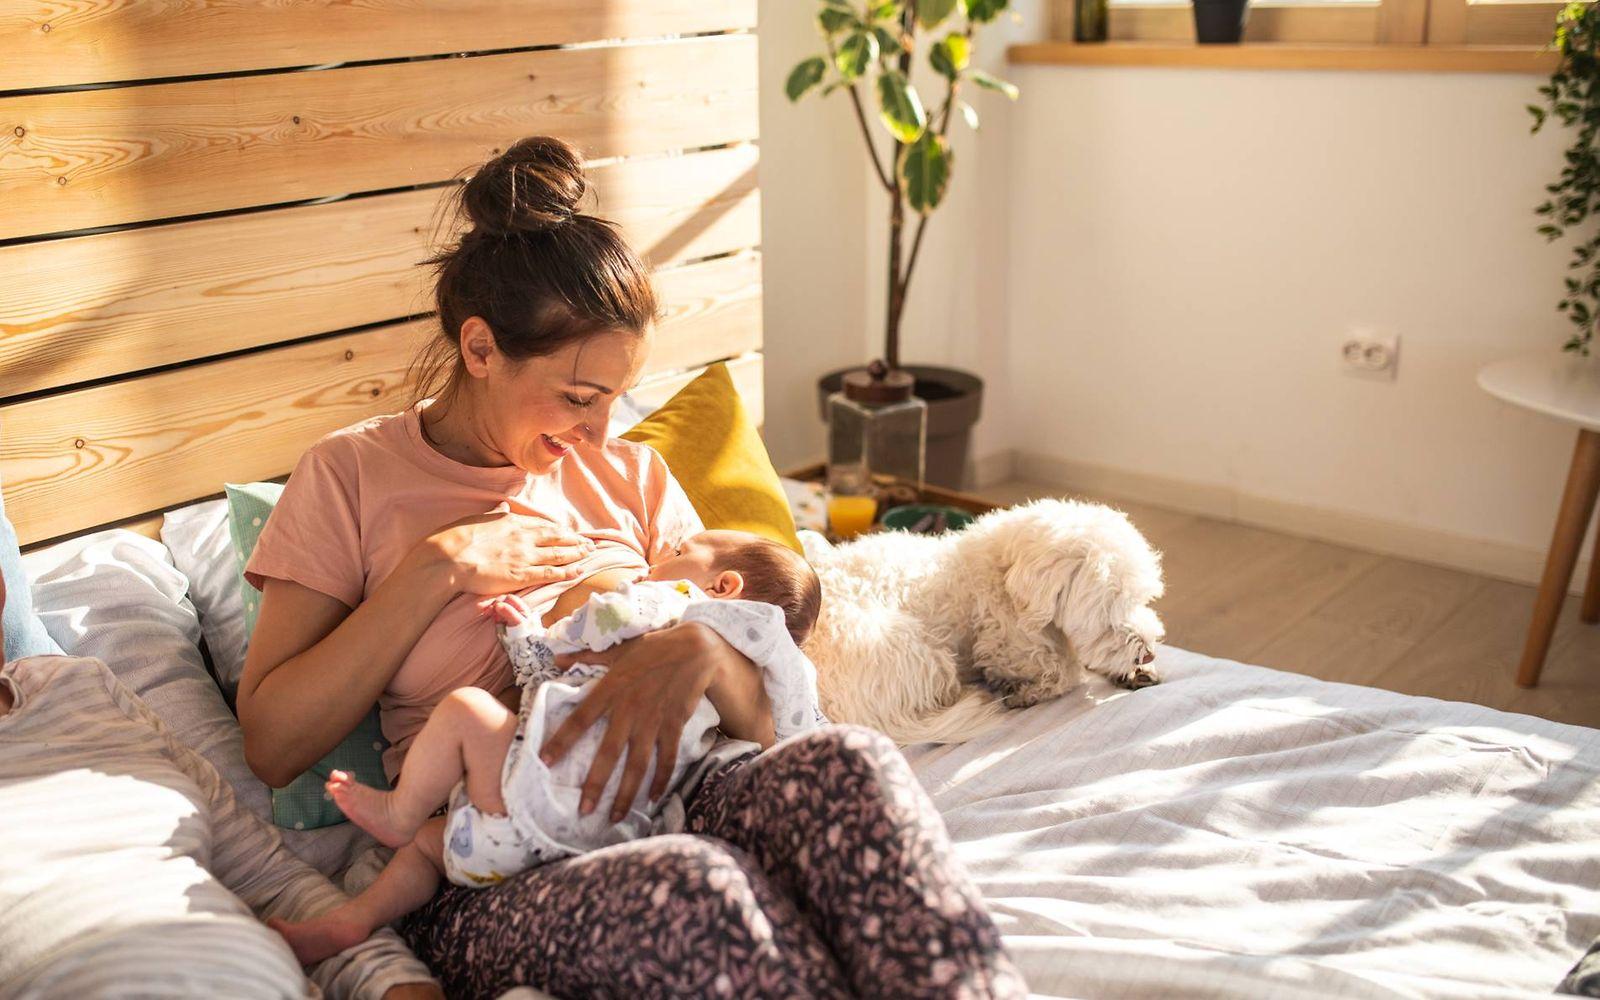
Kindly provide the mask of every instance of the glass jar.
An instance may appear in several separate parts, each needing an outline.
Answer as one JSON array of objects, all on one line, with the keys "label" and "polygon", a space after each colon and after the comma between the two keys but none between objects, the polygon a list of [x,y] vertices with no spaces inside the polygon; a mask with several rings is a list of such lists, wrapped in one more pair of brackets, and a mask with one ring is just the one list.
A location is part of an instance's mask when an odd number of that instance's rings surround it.
[{"label": "glass jar", "polygon": [[1108,0],[1074,0],[1074,41],[1080,43],[1107,42],[1109,21]]},{"label": "glass jar", "polygon": [[912,394],[914,381],[909,373],[899,371],[890,372],[878,361],[870,369],[846,374],[842,391],[834,393],[828,400],[828,482],[835,495],[869,495],[874,489],[874,477],[891,476],[921,491],[924,482],[927,412],[926,403]]}]

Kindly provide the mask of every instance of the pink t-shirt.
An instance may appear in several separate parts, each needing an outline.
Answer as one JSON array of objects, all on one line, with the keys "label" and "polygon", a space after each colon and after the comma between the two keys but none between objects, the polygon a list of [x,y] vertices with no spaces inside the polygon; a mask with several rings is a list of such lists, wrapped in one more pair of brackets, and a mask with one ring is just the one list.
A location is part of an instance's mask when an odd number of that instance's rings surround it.
[{"label": "pink t-shirt", "polygon": [[[483,468],[460,464],[438,452],[422,438],[417,407],[397,414],[371,419],[328,435],[307,451],[296,467],[248,562],[246,578],[259,589],[265,577],[293,581],[355,607],[368,597],[418,541],[450,523],[508,502],[510,511],[543,517],[596,543],[595,550],[580,562],[580,578],[605,570],[628,569],[640,571],[702,528],[699,516],[659,455],[647,446],[612,438],[601,449],[575,448],[548,475],[532,476],[514,467]],[[384,763],[392,778],[413,738],[440,699],[458,686],[475,686],[497,692],[512,683],[512,669],[482,608],[493,598],[461,593],[451,600],[428,627],[380,697],[383,732],[391,744]],[[542,615],[572,580],[520,592]]]}]

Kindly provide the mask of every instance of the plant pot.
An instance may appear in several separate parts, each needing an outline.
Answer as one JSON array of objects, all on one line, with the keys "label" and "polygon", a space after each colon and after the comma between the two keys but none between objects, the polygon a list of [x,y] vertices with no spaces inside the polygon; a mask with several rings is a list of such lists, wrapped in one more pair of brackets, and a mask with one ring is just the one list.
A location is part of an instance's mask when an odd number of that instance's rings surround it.
[{"label": "plant pot", "polygon": [[1248,14],[1248,0],[1192,0],[1197,42],[1206,44],[1227,43],[1240,43]]},{"label": "plant pot", "polygon": [[[962,489],[970,447],[971,430],[980,416],[983,386],[981,378],[961,370],[934,366],[904,365],[915,379],[915,395],[924,400],[928,406],[925,460],[925,477],[928,483],[952,489]],[[818,382],[820,410],[823,420],[827,420],[827,401],[830,396],[841,389],[844,375],[859,366],[827,373]]]}]

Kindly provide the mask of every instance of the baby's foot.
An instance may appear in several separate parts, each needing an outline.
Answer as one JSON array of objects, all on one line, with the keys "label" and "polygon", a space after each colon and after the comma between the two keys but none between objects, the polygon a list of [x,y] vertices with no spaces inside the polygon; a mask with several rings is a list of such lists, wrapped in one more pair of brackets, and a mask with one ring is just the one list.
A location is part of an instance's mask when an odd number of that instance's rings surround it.
[{"label": "baby's foot", "polygon": [[336,910],[319,917],[296,924],[272,917],[267,922],[269,927],[283,936],[302,965],[311,965],[337,954],[362,942],[370,936],[372,929],[351,918],[342,916]]},{"label": "baby's foot", "polygon": [[348,773],[341,770],[333,770],[325,784],[325,788],[339,808],[348,819],[387,847],[398,848],[410,842],[416,834],[419,824],[409,822],[395,814],[393,793],[363,785]]}]

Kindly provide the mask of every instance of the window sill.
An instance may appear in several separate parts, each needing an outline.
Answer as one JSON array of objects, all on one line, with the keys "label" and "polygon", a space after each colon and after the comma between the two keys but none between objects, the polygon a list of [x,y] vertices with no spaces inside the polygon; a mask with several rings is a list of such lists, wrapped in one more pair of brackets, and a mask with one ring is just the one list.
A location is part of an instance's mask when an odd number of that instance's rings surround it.
[{"label": "window sill", "polygon": [[1275,70],[1349,70],[1549,74],[1557,63],[1556,53],[1532,47],[1365,45],[1315,45],[1271,42],[1211,45],[1205,44],[1115,42],[1086,44],[1054,42],[1013,45],[1007,50],[1011,63],[1082,66],[1133,66]]}]

